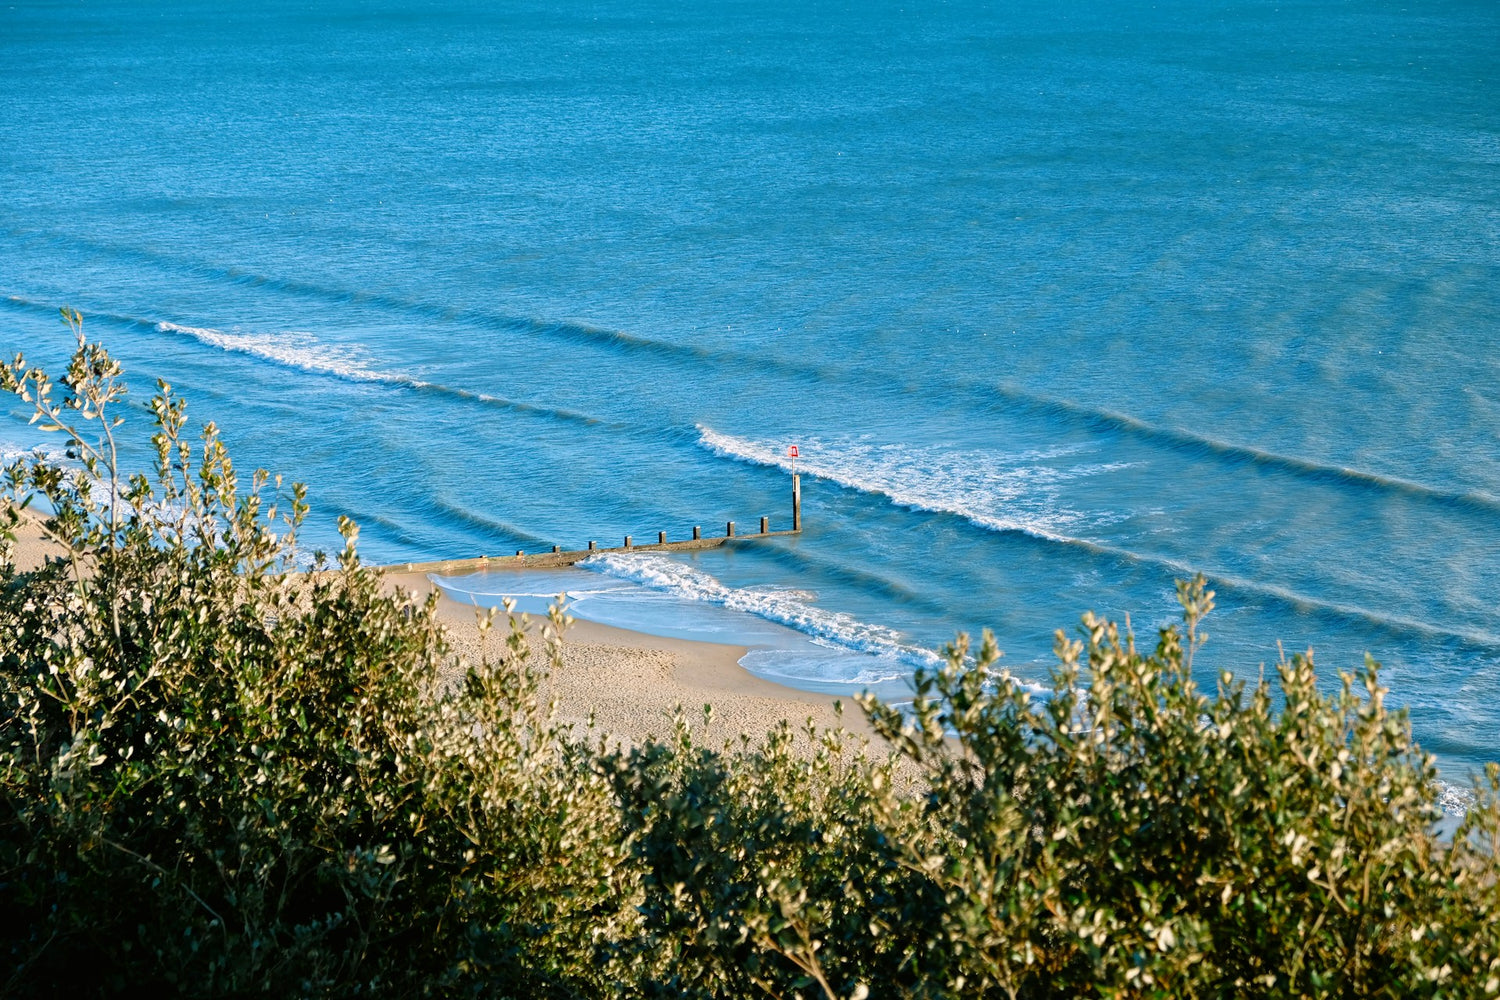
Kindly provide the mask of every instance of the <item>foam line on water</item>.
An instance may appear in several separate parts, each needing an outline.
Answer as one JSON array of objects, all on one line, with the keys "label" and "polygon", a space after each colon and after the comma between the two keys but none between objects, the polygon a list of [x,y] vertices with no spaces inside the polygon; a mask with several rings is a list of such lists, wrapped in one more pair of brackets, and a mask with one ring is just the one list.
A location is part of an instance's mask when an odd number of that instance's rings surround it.
[{"label": "foam line on water", "polygon": [[[957,514],[980,526],[999,531],[1016,531],[1063,544],[1075,541],[1068,530],[1110,518],[1066,507],[1062,486],[1071,480],[1127,468],[1126,463],[1091,463],[1061,469],[1047,462],[1078,450],[1070,447],[1008,454],[992,451],[948,451],[879,444],[864,440],[821,441],[810,438],[796,464],[799,470],[850,489],[885,497],[888,501],[915,510]],[[699,425],[699,445],[717,456],[790,471],[793,464],[780,445],[736,437]]]},{"label": "foam line on water", "polygon": [[[722,371],[725,365],[775,370],[786,376],[821,385],[853,379],[893,391],[911,388],[883,371],[852,366],[822,366],[736,350],[677,343],[578,322],[526,317],[468,309],[456,309],[379,292],[342,290],[171,257],[153,252],[52,235],[42,237],[57,244],[78,243],[96,252],[141,259],[204,276],[339,303],[360,303],[433,321],[462,322],[488,329],[525,332],[554,339],[605,347],[621,353],[648,353],[696,364],[710,364]],[[1452,491],[1391,475],[1329,464],[1208,437],[1182,428],[1152,424],[1129,415],[1043,394],[1013,385],[970,381],[958,383],[981,406],[993,405],[997,397],[1011,406],[1051,416],[1062,416],[1090,428],[1128,435],[1160,446],[1233,463],[1266,466],[1307,479],[1405,495],[1448,506],[1500,513],[1500,498],[1475,491]],[[354,365],[345,377],[439,391],[519,410],[542,412],[591,424],[602,420],[567,410],[541,407],[401,376],[389,376]],[[39,305],[11,295],[9,301],[18,306],[35,308]],[[135,325],[144,321],[115,317]]]},{"label": "foam line on water", "polygon": [[604,420],[576,411],[526,403],[494,395],[440,384],[402,373],[383,371],[371,366],[363,351],[354,346],[325,344],[306,332],[262,333],[245,333],[182,325],[160,320],[154,326],[156,332],[190,338],[200,343],[232,353],[240,353],[282,366],[356,382],[378,383],[420,392],[429,392],[520,412],[541,415],[591,426],[604,425]]},{"label": "foam line on water", "polygon": [[[111,253],[144,255],[156,262],[188,267],[195,273],[341,303],[360,303],[440,321],[461,321],[486,328],[523,331],[562,340],[608,347],[617,351],[653,353],[695,363],[768,367],[791,377],[820,384],[852,376],[890,388],[900,388],[886,373],[852,366],[833,369],[732,350],[685,345],[577,322],[530,318],[473,310],[459,310],[376,292],[343,291],[290,280],[180,261],[133,249],[86,244]],[[1447,490],[1397,476],[1335,465],[1213,438],[1178,427],[1156,425],[1129,415],[1040,393],[1014,385],[969,382],[964,386],[981,406],[998,397],[1011,405],[1049,416],[1062,416],[1088,427],[1126,435],[1179,451],[1234,463],[1270,467],[1306,479],[1405,495],[1447,506],[1500,513],[1500,498],[1475,491]],[[560,417],[596,424],[599,419],[567,410],[540,407],[402,376],[391,376],[357,365],[336,364],[324,369],[306,366],[300,350],[280,358],[275,344],[264,353],[236,343],[225,350],[242,350],[311,371],[322,370],[363,381],[382,381],[420,390],[430,389],[520,410],[552,413]],[[13,295],[9,301],[22,306],[38,306]],[[221,338],[240,336],[211,330],[206,332]],[[119,316],[130,324],[143,322]]]},{"label": "foam line on water", "polygon": [[894,629],[862,622],[845,613],[825,610],[810,603],[806,593],[776,589],[730,587],[704,571],[661,555],[601,554],[578,564],[582,567],[692,601],[706,603],[750,614],[808,635],[816,641],[859,653],[893,658],[912,666],[934,667],[942,662],[935,652],[904,642]]},{"label": "foam line on water", "polygon": [[1134,437],[1200,457],[1207,456],[1230,463],[1274,468],[1308,480],[1413,497],[1446,506],[1500,513],[1500,498],[1477,492],[1451,491],[1395,476],[1324,463],[1218,439],[1176,427],[1156,425],[1116,411],[1089,406],[1010,385],[970,387],[979,394],[994,393],[1010,403],[1050,415],[1063,416],[1083,424]]},{"label": "foam line on water", "polygon": [[[873,446],[863,442],[841,442],[827,447],[817,439],[806,439],[797,463],[798,470],[843,487],[876,496],[911,510],[956,516],[987,531],[1020,534],[1050,544],[1066,546],[1098,556],[1157,567],[1184,579],[1201,572],[1217,586],[1268,597],[1302,610],[1329,613],[1387,629],[1418,634],[1426,638],[1454,639],[1490,649],[1500,647],[1500,637],[1476,630],[1443,626],[1397,614],[1378,612],[1355,605],[1309,597],[1279,585],[1193,565],[1168,556],[1139,552],[1071,534],[1069,528],[1088,525],[1086,516],[1051,504],[1047,497],[1028,496],[1016,488],[1028,485],[1050,487],[1071,478],[1121,467],[1103,464],[1077,467],[1054,478],[1043,472],[1013,476],[980,474],[977,481],[969,471],[977,456],[957,453],[941,464],[905,446]],[[792,462],[778,445],[723,434],[699,425],[700,445],[718,456],[749,464],[790,470]],[[1012,510],[1023,504],[1030,508],[1029,516],[1001,515],[990,508],[1003,505]],[[1029,453],[1009,458],[1014,466],[1046,457],[1045,453]],[[969,478],[954,478],[953,471],[962,469]]]},{"label": "foam line on water", "polygon": [[[340,305],[357,304],[434,322],[460,322],[499,332],[515,332],[605,349],[617,354],[659,356],[667,359],[695,363],[708,362],[718,368],[730,363],[763,371],[769,367],[800,378],[818,378],[818,372],[806,365],[740,351],[705,348],[696,344],[684,344],[581,322],[534,317],[468,308],[455,308],[386,292],[329,287],[302,280],[278,277],[164,254],[157,252],[55,234],[23,234],[61,247],[83,247],[92,252],[188,273],[196,277],[269,290]],[[13,229],[6,235],[19,236]]]},{"label": "foam line on water", "polygon": [[1438,805],[1449,815],[1461,817],[1478,803],[1472,789],[1441,780],[1437,780],[1438,794]]},{"label": "foam line on water", "polygon": [[925,592],[836,557],[835,553],[814,551],[804,546],[767,545],[741,551],[738,556],[776,564],[804,578],[814,574],[845,584],[867,594],[873,594],[905,606],[920,608],[937,617],[942,617],[952,610],[950,606]]},{"label": "foam line on water", "polygon": [[167,321],[158,321],[155,325],[156,332],[180,335],[226,352],[243,354],[307,372],[332,375],[348,380],[406,385],[416,381],[402,376],[377,371],[369,366],[362,352],[356,347],[321,343],[310,333],[295,331],[279,333],[241,333],[179,324]]},{"label": "foam line on water", "polygon": [[8,466],[19,460],[28,460],[39,454],[45,459],[52,462],[59,462],[63,460],[63,454],[62,450],[46,443],[31,446],[27,446],[11,441],[0,440],[0,465]]},{"label": "foam line on water", "polygon": [[[105,321],[126,329],[185,339],[229,353],[240,354],[281,367],[355,383],[378,384],[419,393],[428,393],[515,412],[541,416],[586,426],[629,430],[628,426],[565,408],[545,406],[425,380],[410,374],[380,370],[359,346],[329,344],[304,331],[256,332],[229,331],[112,313],[80,310],[86,320]],[[10,295],[5,301],[11,307],[39,313],[56,314],[56,308]]]}]

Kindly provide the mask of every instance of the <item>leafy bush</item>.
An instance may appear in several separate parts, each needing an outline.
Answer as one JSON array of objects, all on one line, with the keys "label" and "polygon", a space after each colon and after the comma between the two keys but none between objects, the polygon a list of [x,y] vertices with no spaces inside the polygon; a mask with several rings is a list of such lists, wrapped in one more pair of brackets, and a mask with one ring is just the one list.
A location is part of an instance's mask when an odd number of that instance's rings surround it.
[{"label": "leafy bush", "polygon": [[1465,829],[1448,846],[1429,831],[1438,818],[1433,764],[1413,746],[1404,714],[1388,712],[1373,661],[1331,698],[1318,693],[1311,659],[1299,656],[1277,666],[1282,708],[1265,680],[1250,689],[1224,674],[1212,699],[1198,691],[1191,677],[1191,654],[1213,597],[1200,580],[1178,586],[1188,629],[1165,628],[1148,656],[1113,624],[1085,615],[1083,641],[1058,636],[1051,694],[1040,702],[1009,677],[988,677],[998,655],[988,635],[971,667],[960,642],[941,671],[920,673],[913,720],[875,703],[867,704],[877,729],[923,768],[930,791],[921,807],[929,821],[914,837],[896,838],[898,854],[944,892],[935,927],[947,960],[940,973],[947,988],[1008,996],[1494,996],[1500,964],[1494,933],[1496,769]]},{"label": "leafy bush", "polygon": [[0,944],[6,993],[31,996],[109,995],[155,989],[186,995],[709,997],[1475,997],[1500,995],[1500,767],[1476,785],[1477,804],[1451,841],[1435,837],[1434,766],[1412,742],[1404,713],[1388,711],[1373,661],[1324,695],[1305,656],[1278,664],[1274,679],[1247,686],[1224,674],[1211,695],[1194,685],[1192,663],[1213,598],[1201,579],[1179,585],[1186,627],[1162,629],[1149,653],[1113,624],[1085,615],[1081,641],[1059,636],[1051,690],[1039,698],[1002,671],[988,634],[973,657],[961,636],[939,669],[918,671],[909,710],[861,699],[885,757],[845,733],[790,728],[712,748],[680,717],[673,739],[609,751],[560,729],[541,693],[546,670],[559,668],[563,612],[552,611],[539,657],[518,621],[455,690],[437,683],[448,649],[431,599],[395,594],[357,558],[353,524],[337,562],[300,573],[292,560],[306,495],[258,472],[243,489],[212,424],[195,445],[184,437],[185,407],[164,384],[153,401],[155,473],[121,479],[114,440],[121,371],[68,314],[79,342],[58,400],[45,374],[16,359],[0,377],[68,440],[71,466],[37,456],[10,467],[3,513],[11,530],[32,503],[63,556],[24,574],[0,551]]},{"label": "leafy bush", "polygon": [[[1083,641],[1057,636],[1059,664],[1045,699],[995,669],[999,654],[988,634],[973,660],[963,639],[949,649],[942,669],[918,671],[911,711],[863,700],[876,732],[893,746],[896,759],[851,770],[830,734],[799,757],[783,729],[754,752],[728,755],[698,749],[683,726],[674,745],[652,745],[611,762],[646,874],[648,941],[677,958],[662,994],[733,996],[761,985],[769,995],[1073,997],[1475,997],[1500,994],[1496,851],[1500,846],[1500,770],[1491,765],[1477,805],[1450,843],[1432,834],[1438,811],[1432,763],[1412,744],[1404,714],[1387,711],[1373,662],[1330,697],[1318,692],[1311,660],[1301,656],[1277,665],[1277,682],[1248,687],[1224,675],[1214,698],[1200,693],[1191,679],[1191,653],[1213,598],[1200,580],[1180,585],[1187,629],[1165,628],[1148,656],[1113,624],[1085,615]],[[895,778],[913,767],[920,775],[913,795]]]},{"label": "leafy bush", "polygon": [[[437,691],[434,678],[446,651],[431,597],[421,606],[385,592],[380,574],[358,564],[353,525],[336,569],[293,573],[295,535],[306,509],[301,487],[267,508],[262,473],[244,490],[212,424],[196,447],[183,438],[184,408],[164,384],[155,400],[157,472],[121,483],[115,463],[112,407],[122,395],[118,366],[79,331],[61,402],[46,377],[18,360],[0,377],[66,435],[82,467],[68,470],[38,457],[10,469],[12,526],[20,504],[45,500],[47,534],[69,555],[25,576],[8,573],[0,597],[0,923],[13,990],[73,996],[157,988],[187,995],[452,994],[465,987],[520,996],[569,995],[611,988],[609,969],[577,960],[599,939],[634,934],[624,837],[607,784],[578,762],[538,697],[541,671],[516,625],[499,657],[471,668],[460,691]],[[95,444],[70,417],[103,427]]]},{"label": "leafy bush", "polygon": [[660,967],[641,966],[646,996],[845,996],[890,995],[920,984],[922,965],[911,960],[921,942],[901,932],[900,912],[939,908],[942,902],[889,851],[888,832],[875,818],[893,779],[891,762],[870,763],[853,753],[848,733],[804,730],[804,741],[784,722],[757,744],[746,737],[718,752],[694,743],[690,729],[679,716],[675,739],[612,755],[603,762],[615,782],[636,858],[644,867],[646,925],[638,946],[660,960]]}]

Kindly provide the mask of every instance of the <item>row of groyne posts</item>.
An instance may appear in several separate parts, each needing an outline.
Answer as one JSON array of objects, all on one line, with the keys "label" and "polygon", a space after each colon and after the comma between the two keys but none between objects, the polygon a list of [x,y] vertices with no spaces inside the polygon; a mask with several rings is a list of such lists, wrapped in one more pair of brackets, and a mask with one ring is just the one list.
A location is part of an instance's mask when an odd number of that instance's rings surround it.
[{"label": "row of groyne posts", "polygon": [[[398,564],[386,568],[394,571],[451,574],[476,572],[488,569],[554,568],[572,565],[596,555],[611,553],[634,553],[712,549],[728,544],[801,534],[801,512],[800,476],[794,472],[792,476],[792,529],[770,531],[770,518],[760,517],[759,532],[747,534],[737,533],[735,522],[728,520],[723,536],[703,536],[701,526],[693,526],[691,539],[669,541],[665,531],[658,532],[656,543],[636,544],[632,536],[626,534],[622,547],[599,547],[596,541],[589,541],[585,549],[565,551],[555,545],[549,552],[529,553],[519,549],[514,556],[481,556],[477,558]],[[790,452],[794,459],[797,453],[794,447]]]}]

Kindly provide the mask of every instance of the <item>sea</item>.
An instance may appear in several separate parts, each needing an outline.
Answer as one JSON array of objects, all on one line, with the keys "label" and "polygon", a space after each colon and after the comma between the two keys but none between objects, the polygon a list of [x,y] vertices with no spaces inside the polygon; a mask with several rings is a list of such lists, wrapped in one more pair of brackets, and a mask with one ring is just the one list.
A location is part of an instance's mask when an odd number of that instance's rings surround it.
[{"label": "sea", "polygon": [[[0,350],[61,371],[72,342],[57,310],[71,306],[128,371],[126,465],[149,468],[147,399],[160,378],[189,400],[189,420],[217,424],[242,470],[262,467],[309,485],[305,550],[338,549],[337,517],[354,518],[366,561],[396,563],[671,538],[790,525],[792,446],[803,495],[804,533],[697,553],[604,555],[569,571],[442,578],[450,594],[479,603],[565,594],[578,617],[749,646],[747,669],[801,689],[904,697],[910,676],[959,634],[992,630],[1014,675],[1045,685],[1057,629],[1072,637],[1085,610],[1129,622],[1145,643],[1179,618],[1174,582],[1202,572],[1217,596],[1194,671],[1210,689],[1223,669],[1253,683],[1286,654],[1312,649],[1329,691],[1368,654],[1456,795],[1500,749],[1500,6],[1492,0],[1205,0],[1034,2],[763,0],[433,0],[429,2],[22,2],[0,8]],[[0,449],[9,459],[47,441],[18,399],[0,404]]]}]

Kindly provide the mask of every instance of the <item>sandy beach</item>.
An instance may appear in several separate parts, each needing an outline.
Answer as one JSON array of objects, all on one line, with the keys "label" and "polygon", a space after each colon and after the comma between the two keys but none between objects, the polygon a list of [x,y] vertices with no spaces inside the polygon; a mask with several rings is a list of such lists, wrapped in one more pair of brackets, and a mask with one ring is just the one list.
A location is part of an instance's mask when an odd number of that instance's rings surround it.
[{"label": "sandy beach", "polygon": [[16,527],[15,549],[13,554],[16,570],[22,573],[31,571],[41,566],[47,557],[62,558],[66,556],[66,548],[47,537],[40,524],[29,512],[23,511],[21,521]]},{"label": "sandy beach", "polygon": [[[598,733],[635,741],[671,733],[673,712],[679,705],[695,725],[702,721],[704,704],[714,707],[709,739],[728,740],[742,733],[757,737],[784,719],[799,727],[809,718],[821,729],[842,725],[854,733],[868,733],[861,711],[848,699],[842,699],[843,716],[834,709],[837,698],[778,685],[749,673],[738,662],[747,650],[743,647],[660,637],[577,619],[565,634],[563,668],[551,678],[561,720],[583,727],[592,715]],[[482,653],[475,607],[452,600],[439,590],[438,615],[448,630],[454,649],[453,670],[459,657],[477,661]],[[421,595],[436,589],[424,574],[387,573],[388,585]],[[498,616],[490,642],[503,641],[502,620]]]},{"label": "sandy beach", "polygon": [[[784,718],[799,728],[809,717],[820,729],[841,725],[855,733],[869,732],[859,708],[844,698],[842,718],[835,709],[836,697],[796,690],[758,678],[739,665],[743,647],[658,637],[578,619],[565,634],[563,669],[550,677],[561,720],[576,725],[580,735],[592,715],[596,733],[634,742],[671,733],[673,715],[679,705],[696,727],[702,721],[704,704],[713,705],[713,720],[707,735],[714,742],[737,738],[740,732],[758,737]],[[438,614],[449,633],[453,651],[448,667],[449,676],[458,677],[462,661],[477,662],[483,654],[475,607],[453,601],[439,590]],[[38,523],[28,518],[17,527],[16,566],[22,572],[38,567],[47,555],[62,556],[65,550],[46,538]],[[435,588],[423,573],[386,572],[388,586],[423,597]],[[504,622],[497,617],[490,643],[504,642]],[[531,633],[539,637],[538,624],[534,619]]]}]

